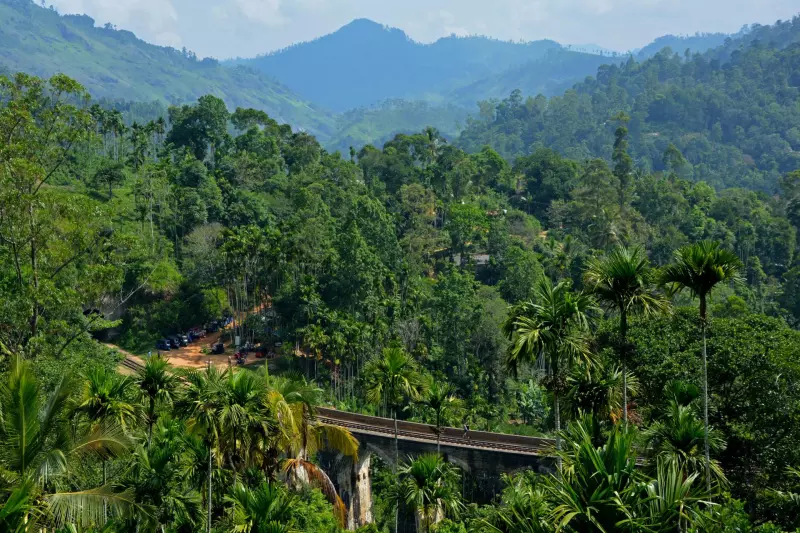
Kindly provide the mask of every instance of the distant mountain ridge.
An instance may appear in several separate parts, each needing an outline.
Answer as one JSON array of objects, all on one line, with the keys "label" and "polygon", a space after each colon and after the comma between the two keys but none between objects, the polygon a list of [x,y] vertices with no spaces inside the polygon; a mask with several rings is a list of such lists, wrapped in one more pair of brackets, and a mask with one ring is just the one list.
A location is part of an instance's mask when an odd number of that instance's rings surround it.
[{"label": "distant mountain ridge", "polygon": [[[304,98],[338,112],[397,99],[423,100],[432,103],[455,103],[472,110],[479,100],[506,96],[516,88],[528,93],[541,92],[548,96],[558,94],[589,75],[594,75],[599,65],[621,61],[628,56],[596,47],[589,52],[546,39],[527,42],[511,42],[480,36],[446,37],[429,44],[415,42],[404,31],[364,19],[357,19],[330,34],[250,59],[233,59],[230,64],[250,66],[278,79]],[[662,43],[666,46],[688,48],[695,52],[703,52],[722,43],[727,36],[722,34],[700,34],[687,37],[664,36]],[[651,57],[663,47],[653,42],[638,53],[639,58]]]},{"label": "distant mountain ridge", "polygon": [[2,62],[9,71],[22,71],[41,76],[63,73],[78,80],[96,97],[143,101],[158,100],[168,104],[188,103],[207,93],[221,98],[232,108],[239,106],[263,109],[277,120],[299,125],[321,136],[329,135],[334,122],[331,113],[300,98],[284,85],[258,71],[243,67],[229,68],[212,59],[197,60],[193,54],[147,43],[128,31],[115,29],[109,25],[97,27],[93,18],[83,15],[59,15],[56,11],[43,8],[29,0],[0,0],[0,49],[3,53]]},{"label": "distant mountain ridge", "polygon": [[[399,133],[410,133],[431,125],[441,130],[446,137],[455,138],[470,115],[477,117],[481,100],[502,100],[518,88],[523,94],[557,96],[589,76],[595,76],[602,65],[619,65],[630,56],[601,50],[602,54],[588,53],[565,47],[554,41],[510,42],[484,37],[446,37],[428,45],[415,42],[401,30],[359,18],[331,34],[262,56],[220,63],[213,59],[197,60],[193,53],[145,43],[132,33],[109,26],[97,27],[93,19],[84,15],[62,16],[29,0],[0,0],[0,48],[0,71],[24,71],[44,77],[61,71],[83,83],[95,97],[108,100],[106,104],[123,106],[133,118],[159,112],[155,102],[165,105],[191,102],[204,93],[221,97],[232,110],[240,106],[261,109],[280,122],[288,122],[317,136],[327,148],[344,150],[383,141]],[[687,37],[664,36],[637,53],[637,59],[651,55],[664,44],[681,54],[686,48],[699,53],[728,37],[721,34],[700,34]]]},{"label": "distant mountain ridge", "polygon": [[240,59],[233,62],[250,66],[277,78],[305,98],[338,112],[397,98],[438,100],[455,88],[496,73],[514,65],[542,57],[548,51],[562,48],[557,42],[544,40],[527,43],[513,43],[482,37],[447,37],[430,44],[423,44],[413,41],[401,30],[389,27],[364,19],[358,19],[331,34],[269,54],[250,59]]}]

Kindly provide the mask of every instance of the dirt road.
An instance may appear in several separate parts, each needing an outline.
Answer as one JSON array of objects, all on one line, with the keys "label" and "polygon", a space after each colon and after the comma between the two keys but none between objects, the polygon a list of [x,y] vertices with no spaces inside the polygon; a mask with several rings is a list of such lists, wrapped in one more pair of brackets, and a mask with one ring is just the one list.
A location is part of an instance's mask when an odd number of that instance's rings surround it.
[{"label": "dirt road", "polygon": [[[228,366],[229,362],[228,357],[233,355],[233,350],[226,346],[226,353],[215,355],[210,354],[210,346],[218,341],[222,332],[217,332],[208,335],[206,338],[200,339],[188,345],[188,346],[162,353],[169,358],[169,361],[173,366],[181,368],[202,368],[206,366],[207,361],[211,360],[215,366]],[[141,357],[126,351],[115,345],[111,344],[105,344],[108,348],[113,349],[121,353],[127,357],[141,364],[145,363]],[[124,367],[120,366],[120,371],[130,373],[131,371]],[[206,348],[207,353],[203,354],[203,348]],[[154,355],[157,350],[153,350]]]}]

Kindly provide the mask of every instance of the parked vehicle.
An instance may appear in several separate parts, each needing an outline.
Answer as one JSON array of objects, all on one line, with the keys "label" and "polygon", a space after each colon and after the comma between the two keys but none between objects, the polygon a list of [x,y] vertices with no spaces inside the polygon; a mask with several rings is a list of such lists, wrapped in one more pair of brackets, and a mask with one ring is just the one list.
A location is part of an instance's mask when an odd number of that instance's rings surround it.
[{"label": "parked vehicle", "polygon": [[214,354],[220,354],[224,353],[225,350],[224,345],[221,341],[211,346],[211,353]]},{"label": "parked vehicle", "polygon": [[168,337],[167,337],[172,347],[172,349],[179,349],[181,346],[181,342],[180,338],[176,335],[172,335]]},{"label": "parked vehicle", "polygon": [[158,350],[169,351],[171,348],[171,344],[169,340],[165,339],[161,339],[156,342],[156,349]]},{"label": "parked vehicle", "polygon": [[188,346],[190,341],[188,336],[186,335],[180,335],[179,338],[181,346]]}]

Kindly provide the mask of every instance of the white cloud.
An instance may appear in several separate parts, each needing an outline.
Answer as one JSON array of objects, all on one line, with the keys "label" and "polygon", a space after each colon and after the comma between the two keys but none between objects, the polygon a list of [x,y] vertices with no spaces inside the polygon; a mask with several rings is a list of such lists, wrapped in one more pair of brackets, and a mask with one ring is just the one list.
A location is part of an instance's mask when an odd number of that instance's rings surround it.
[{"label": "white cloud", "polygon": [[217,57],[250,56],[279,48],[331,32],[355,18],[370,18],[378,22],[403,29],[414,39],[428,42],[449,34],[483,34],[503,39],[528,40],[551,38],[561,42],[595,42],[601,45],[622,50],[641,46],[666,33],[686,34],[701,31],[736,32],[744,23],[770,23],[779,18],[789,18],[800,10],[796,0],[567,0],[393,0],[49,0],[63,13],[86,12],[100,23],[110,22],[151,41],[179,43],[193,50],[200,56],[212,55]]}]

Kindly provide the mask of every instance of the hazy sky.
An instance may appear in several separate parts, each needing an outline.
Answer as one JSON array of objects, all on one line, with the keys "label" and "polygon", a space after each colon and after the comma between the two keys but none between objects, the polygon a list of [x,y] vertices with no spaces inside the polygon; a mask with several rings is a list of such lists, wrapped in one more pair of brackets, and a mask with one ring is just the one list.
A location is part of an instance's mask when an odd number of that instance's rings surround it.
[{"label": "hazy sky", "polygon": [[367,18],[405,30],[415,40],[429,42],[449,34],[481,34],[503,39],[520,40],[550,38],[565,44],[593,43],[622,51],[643,46],[659,35],[704,32],[735,32],[744,24],[756,22],[766,24],[791,17],[800,11],[798,0],[45,0],[56,6],[61,13],[87,13],[100,24],[108,22],[132,31],[145,40],[178,48],[185,46],[199,55],[219,57],[252,56],[332,32],[354,18]]}]

